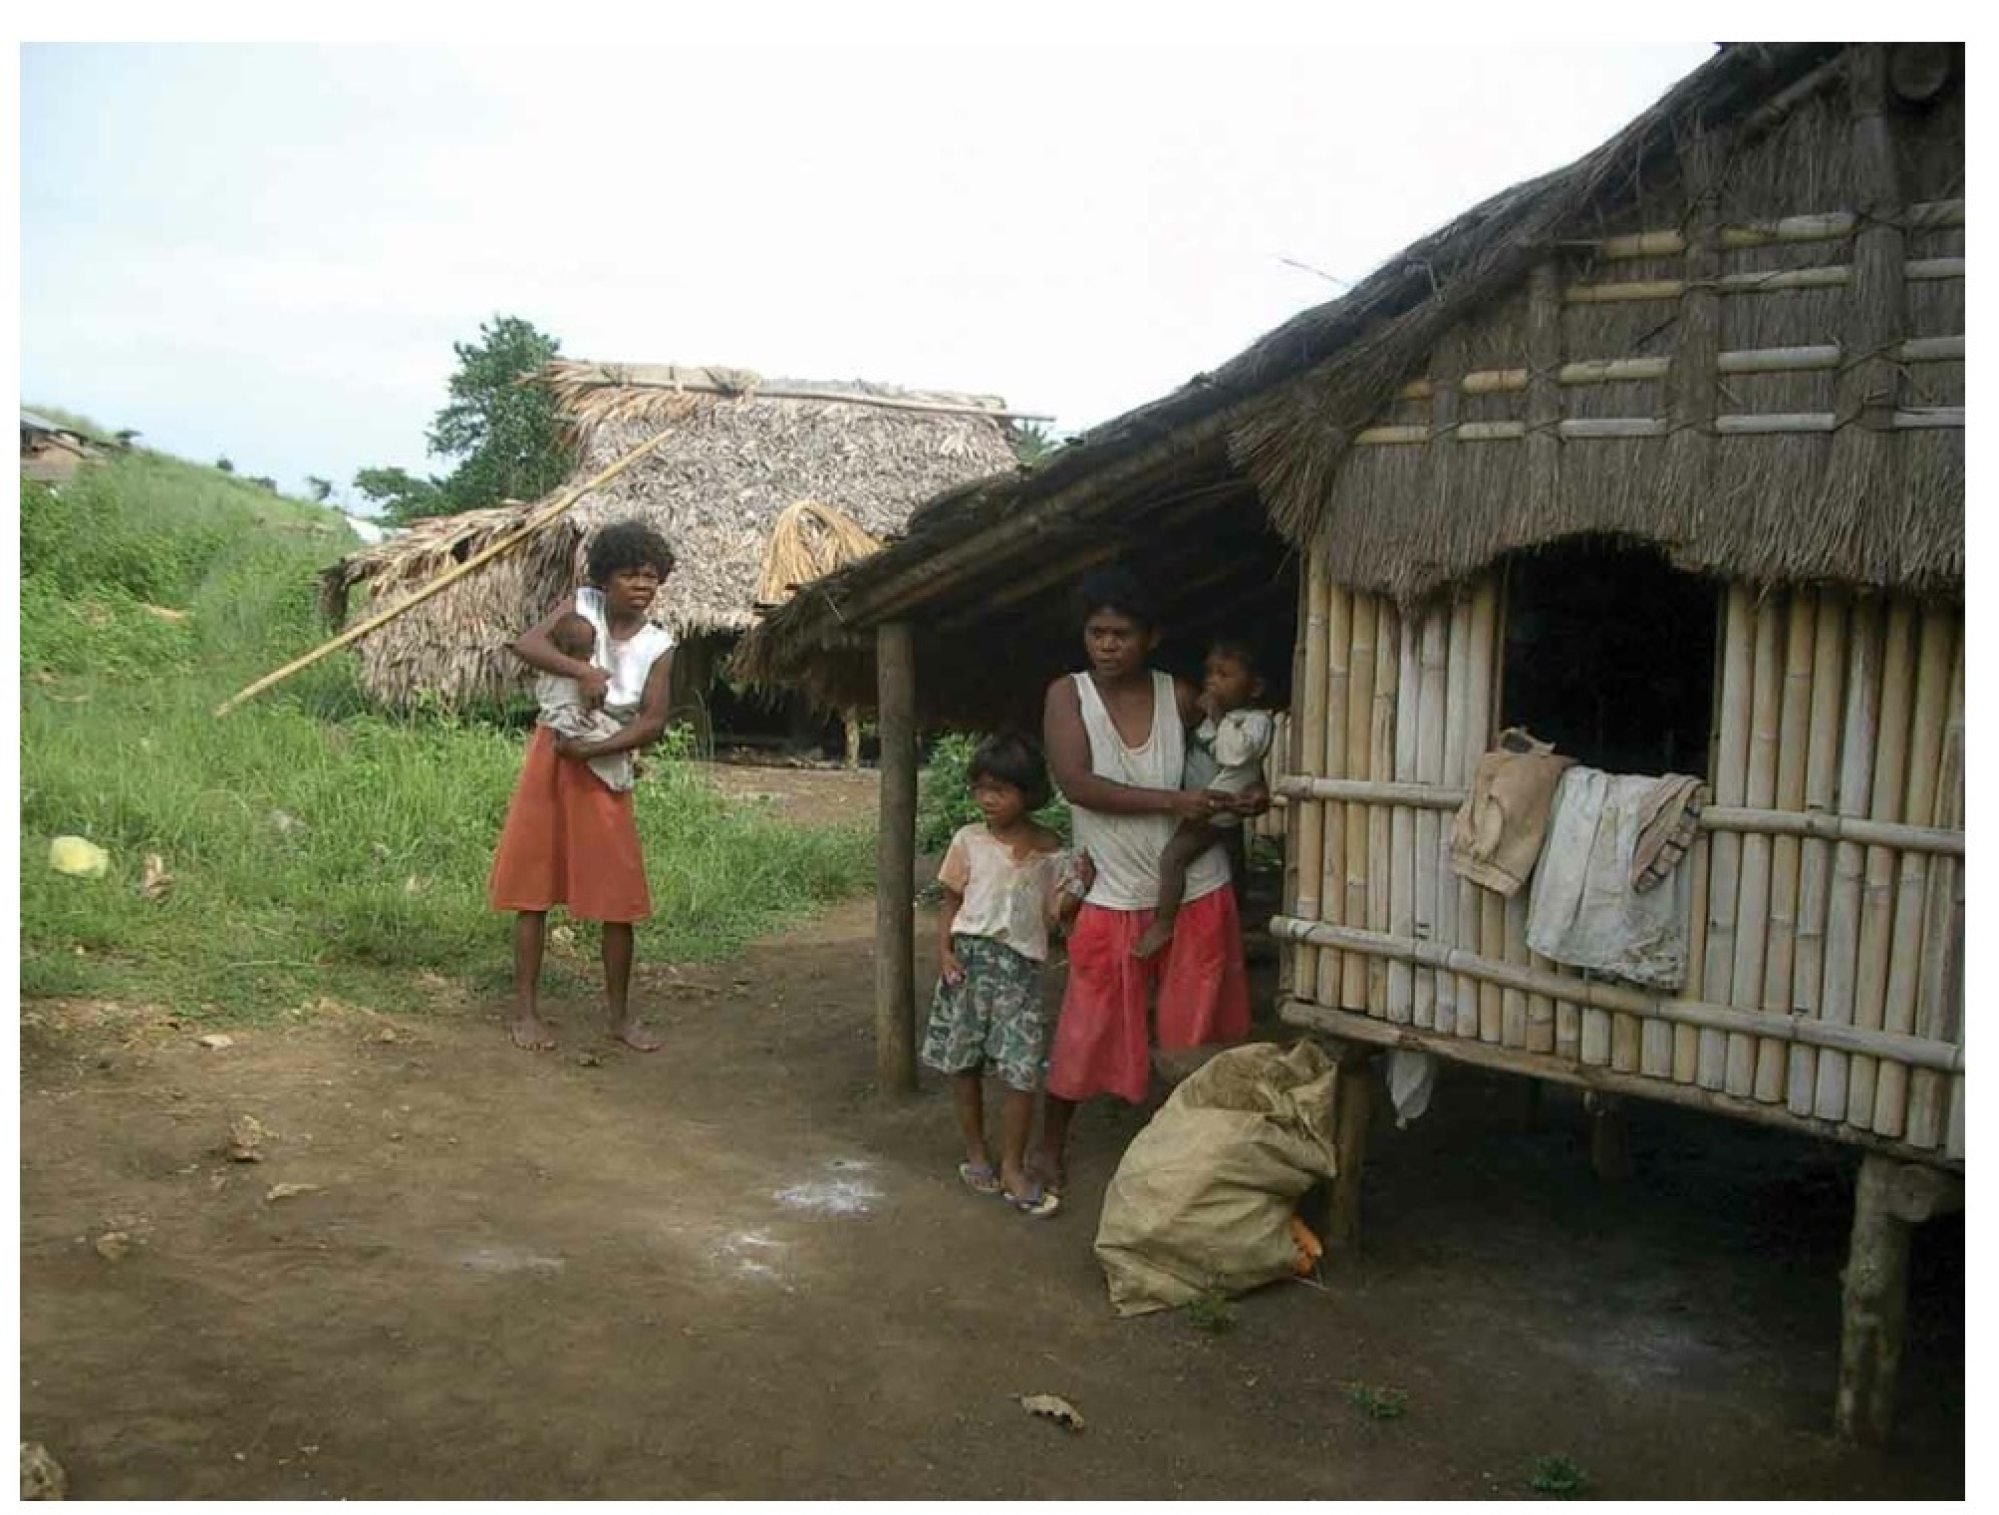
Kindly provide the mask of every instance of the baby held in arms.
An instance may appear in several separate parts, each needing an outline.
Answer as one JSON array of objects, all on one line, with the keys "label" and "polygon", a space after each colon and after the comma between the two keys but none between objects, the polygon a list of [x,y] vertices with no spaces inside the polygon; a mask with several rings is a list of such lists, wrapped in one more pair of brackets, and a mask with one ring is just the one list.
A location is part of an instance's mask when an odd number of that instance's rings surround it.
[{"label": "baby held in arms", "polygon": [[1171,940],[1190,865],[1208,849],[1224,842],[1251,806],[1243,797],[1263,784],[1263,761],[1273,739],[1274,721],[1270,711],[1254,707],[1266,688],[1247,642],[1218,639],[1206,655],[1200,701],[1205,718],[1191,738],[1184,764],[1182,788],[1204,790],[1216,801],[1216,812],[1208,818],[1182,820],[1160,856],[1160,890],[1154,918],[1131,949],[1134,957],[1152,957]]},{"label": "baby held in arms", "polygon": [[[536,677],[535,692],[540,709],[537,723],[550,728],[559,736],[593,741],[616,735],[622,728],[619,721],[601,708],[586,708],[578,680],[544,673]],[[560,618],[549,631],[549,638],[561,654],[585,662],[597,662],[598,633],[592,622],[582,614],[573,613]],[[632,752],[623,751],[587,759],[587,766],[612,791],[629,791],[634,787],[635,770]]]}]

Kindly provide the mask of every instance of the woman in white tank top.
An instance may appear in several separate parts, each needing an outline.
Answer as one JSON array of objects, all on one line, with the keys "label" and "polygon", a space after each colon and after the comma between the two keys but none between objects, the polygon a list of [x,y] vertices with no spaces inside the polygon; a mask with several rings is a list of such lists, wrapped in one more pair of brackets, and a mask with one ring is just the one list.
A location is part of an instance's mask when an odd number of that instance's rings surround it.
[{"label": "woman in white tank top", "polygon": [[1060,1189],[1068,1124],[1076,1102],[1103,1092],[1140,1104],[1150,1081],[1148,1002],[1157,986],[1157,1040],[1165,1049],[1239,1040],[1248,1030],[1248,1002],[1239,926],[1226,853],[1212,848],[1189,871],[1183,908],[1171,944],[1152,958],[1138,959],[1131,950],[1151,918],[1159,894],[1159,859],[1180,818],[1208,818],[1214,806],[1205,791],[1180,789],[1187,728],[1200,717],[1192,685],[1146,666],[1159,634],[1150,596],[1130,573],[1113,569],[1090,574],[1079,588],[1078,605],[1089,669],[1051,682],[1044,705],[1044,744],[1052,775],[1071,805],[1076,850],[1089,853],[1097,874],[1070,936],[1068,983],[1050,1057],[1041,1159],[1043,1182]]}]

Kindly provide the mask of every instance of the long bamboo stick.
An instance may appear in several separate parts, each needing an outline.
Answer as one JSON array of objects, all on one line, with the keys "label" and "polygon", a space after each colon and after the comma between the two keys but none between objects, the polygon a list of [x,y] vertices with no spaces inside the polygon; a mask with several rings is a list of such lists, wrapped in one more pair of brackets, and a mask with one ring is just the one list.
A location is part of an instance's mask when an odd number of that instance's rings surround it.
[{"label": "long bamboo stick", "polygon": [[[1299,757],[1301,777],[1325,774],[1325,703],[1327,683],[1331,586],[1329,581],[1327,544],[1320,538],[1311,543],[1307,560],[1306,611],[1304,631],[1304,673],[1299,724],[1301,735]],[[1298,867],[1298,915],[1315,919],[1320,915],[1325,805],[1310,802],[1307,794],[1293,819],[1297,830],[1293,841]],[[1321,952],[1312,948],[1299,951],[1294,960],[1294,982],[1300,998],[1317,999]]]},{"label": "long bamboo stick", "polygon": [[[1445,738],[1445,703],[1447,698],[1449,605],[1439,603],[1424,616],[1420,653],[1421,663],[1417,778],[1432,785],[1441,781]],[[1427,809],[1416,815],[1415,902],[1415,937],[1436,940],[1440,865],[1440,817]],[[1433,970],[1418,968],[1415,977],[1415,1024],[1453,1030],[1438,1019],[1438,976]]]},{"label": "long bamboo stick", "polygon": [[[1370,725],[1369,778],[1378,780],[1394,778],[1400,695],[1398,687],[1402,633],[1401,621],[1393,599],[1381,597],[1377,612],[1374,707]],[[1385,931],[1390,923],[1391,845],[1391,812],[1381,805],[1367,806],[1368,869],[1365,921],[1371,929]],[[1366,1009],[1370,1015],[1386,1014],[1388,965],[1378,958],[1369,958],[1367,969]]]},{"label": "long bamboo stick", "polygon": [[[1818,594],[1810,683],[1810,709],[1802,808],[1809,814],[1824,815],[1832,810],[1836,801],[1839,725],[1843,701],[1846,654],[1846,598],[1842,591],[1827,589]],[[1799,841],[1798,884],[1795,918],[1791,1004],[1799,1014],[1816,1017],[1821,1010],[1832,849],[1824,839],[1806,838]],[[1817,1072],[1817,1051],[1809,1046],[1793,1046],[1788,1061],[1787,1106],[1799,1116],[1812,1115]]]},{"label": "long bamboo stick", "polygon": [[[1881,608],[1878,598],[1866,593],[1855,596],[1850,615],[1837,796],[1839,814],[1858,816],[1867,814],[1873,771],[1881,694]],[[1865,850],[1855,842],[1841,841],[1835,849],[1827,912],[1820,1016],[1827,1025],[1852,1025],[1854,1018]],[[1843,1122],[1848,1108],[1849,1062],[1842,1052],[1820,1053],[1813,1116]]]},{"label": "long bamboo stick", "polygon": [[1822,1046],[1867,1050],[1873,1056],[1900,1060],[1914,1066],[1960,1074],[1965,1068],[1964,1048],[1880,1030],[1832,1026],[1798,1017],[1771,1018],[1758,1008],[1650,995],[1641,990],[1600,980],[1573,978],[1487,959],[1441,943],[1410,939],[1382,938],[1364,930],[1273,916],[1269,926],[1273,936],[1303,939],[1349,951],[1377,953],[1445,971],[1462,972],[1531,990],[1569,993],[1587,1006],[1752,1035],[1774,1034],[1785,1040],[1808,1040]]},{"label": "long bamboo stick", "polygon": [[[1493,739],[1499,663],[1500,587],[1490,572],[1476,582],[1472,602],[1471,705],[1466,718],[1466,753],[1460,782],[1471,784],[1479,759]],[[1478,912],[1477,946],[1482,954],[1497,958],[1505,956],[1505,902],[1494,892],[1471,886]],[[1482,1041],[1497,1043],[1505,1039],[1505,998],[1497,985],[1478,984],[1478,1028]],[[1516,1018],[1524,1029],[1524,995],[1516,995]],[[1464,915],[1463,894],[1459,911]]]},{"label": "long bamboo stick", "polygon": [[[1712,785],[1717,804],[1740,804],[1745,802],[1752,718],[1755,618],[1751,589],[1736,581],[1727,590],[1723,632],[1722,677],[1717,693],[1716,754]],[[1742,847],[1740,838],[1719,832],[1711,840],[1703,992],[1709,1000],[1722,1001],[1730,998],[1735,962],[1735,939]],[[1704,1088],[1721,1089],[1726,1081],[1730,1050],[1725,1038],[1704,1032],[1701,1038],[1698,1081]]]},{"label": "long bamboo stick", "polygon": [[[1686,982],[1689,986],[1705,984],[1705,973],[1710,865],[1710,840],[1706,834],[1697,834],[1681,866],[1691,870],[1691,895],[1689,907],[1689,939]],[[1698,1028],[1676,1025],[1673,1029],[1672,1056],[1672,1078],[1675,1083],[1694,1084],[1698,1077],[1702,1036]]]},{"label": "long bamboo stick", "polygon": [[[1960,951],[1962,916],[1955,902],[1961,900],[1961,867],[1952,860],[1940,859],[1932,863],[1922,939],[1917,1034],[1935,1040],[1951,1039],[1952,1021],[1961,1022],[1961,1006],[1951,1003],[1956,954]],[[1950,698],[1935,798],[1935,817],[1942,823],[1962,826],[1964,810],[1964,637],[1959,626],[1950,684]],[[1906,1137],[1913,1146],[1934,1147],[1939,1143],[1941,1109],[1946,1089],[1937,1075],[1922,1070],[1912,1076]]]},{"label": "long bamboo stick", "polygon": [[[1781,600],[1774,595],[1757,608],[1753,660],[1750,742],[1745,797],[1747,805],[1768,809],[1774,799],[1784,671],[1782,639],[1786,618]],[[1752,833],[1743,840],[1738,886],[1731,1001],[1740,1004],[1761,1003],[1768,942],[1772,840]],[[1726,1092],[1737,1097],[1751,1097],[1756,1091],[1757,1045],[1743,1037],[1731,1037],[1727,1043]]]},{"label": "long bamboo stick", "polygon": [[[1902,812],[1910,820],[1934,819],[1951,697],[1950,670],[1956,636],[1955,617],[1937,608],[1921,614],[1919,649]],[[1941,859],[1934,863],[1917,854],[1903,853],[1897,867],[1889,969],[1881,1025],[1889,1032],[1912,1033],[1915,1027],[1930,868],[1947,866]],[[1878,1135],[1902,1137],[1908,1116],[1908,1070],[1886,1061],[1879,1067],[1872,1126]]]},{"label": "long bamboo stick", "polygon": [[[1351,776],[1348,730],[1352,624],[1358,600],[1366,598],[1337,583],[1330,586],[1324,706],[1324,761],[1320,772],[1342,778]],[[1319,918],[1336,922],[1344,921],[1345,897],[1346,807],[1334,802],[1324,805],[1321,873],[1318,888]],[[1318,965],[1317,998],[1330,1005],[1339,1006],[1344,963],[1338,952],[1322,952]]]},{"label": "long bamboo stick", "polygon": [[[1877,820],[1900,821],[1906,779],[1916,648],[1916,617],[1912,601],[1899,595],[1890,600],[1882,663],[1880,719],[1869,814]],[[1892,930],[1895,854],[1887,848],[1868,848],[1866,855],[1855,988],[1854,1026],[1876,1030],[1883,1024]],[[1849,1072],[1847,1121],[1864,1129],[1872,1126],[1878,1068],[1873,1057],[1856,1056]]]},{"label": "long bamboo stick", "polygon": [[[1397,710],[1394,736],[1393,773],[1398,785],[1413,785],[1416,779],[1420,712],[1422,613],[1414,607],[1400,617],[1397,668]],[[1389,889],[1391,934],[1410,937],[1415,931],[1414,886],[1415,854],[1415,812],[1406,805],[1397,805],[1391,816]],[[1391,960],[1387,969],[1387,1020],[1406,1025],[1413,1022],[1414,980],[1410,964]]]},{"label": "long bamboo stick", "polygon": [[[1459,592],[1450,606],[1446,660],[1446,688],[1440,782],[1464,786],[1465,719],[1470,703],[1471,659],[1471,609],[1469,596]],[[1477,912],[1472,892],[1477,886],[1461,879],[1440,858],[1435,923],[1430,939],[1458,946],[1476,946]],[[1454,975],[1438,975],[1436,1026],[1462,1036],[1477,1036],[1477,983],[1469,979],[1462,985],[1464,1009],[1460,1014],[1460,985]],[[1470,917],[1472,940],[1467,944],[1460,933],[1460,912]],[[1439,848],[1447,844],[1447,832],[1439,821]]]},{"label": "long bamboo stick", "polygon": [[[1350,668],[1344,724],[1345,743],[1344,768],[1348,776],[1369,776],[1373,742],[1374,686],[1380,601],[1372,594],[1356,591],[1352,597]],[[1368,816],[1366,807],[1351,802],[1345,806],[1342,826],[1343,854],[1338,863],[1344,900],[1339,919],[1358,925],[1366,921],[1368,846]],[[1342,959],[1342,977],[1337,1002],[1345,1008],[1362,1009],[1366,1006],[1367,959]]]},{"label": "long bamboo stick", "polygon": [[532,513],[513,531],[453,567],[400,602],[360,622],[308,652],[255,681],[217,706],[212,715],[223,718],[244,702],[325,657],[373,633],[500,556],[523,544],[570,510],[585,495],[613,479],[647,455],[672,435],[676,427],[668,427],[625,453],[580,485],[573,486],[556,500]]},{"label": "long bamboo stick", "polygon": [[[1309,571],[1298,574],[1291,663],[1290,704],[1286,712],[1286,759],[1281,773],[1272,777],[1273,815],[1281,804],[1285,812],[1283,832],[1283,893],[1286,914],[1298,915],[1300,817],[1306,806],[1282,792],[1283,781],[1299,773],[1303,765],[1304,726],[1301,717],[1309,610]],[[1285,943],[1279,955],[1278,975],[1281,995],[1298,996],[1297,967],[1299,958],[1309,949],[1294,943]]]},{"label": "long bamboo stick", "polygon": [[[1800,810],[1804,802],[1817,614],[1816,596],[1807,589],[1791,593],[1785,625],[1774,804],[1779,809]],[[1761,1004],[1773,1013],[1788,1013],[1792,1007],[1797,924],[1800,859],[1798,839],[1778,836],[1771,843],[1769,923]],[[1771,1104],[1785,1099],[1788,1050],[1780,1043],[1766,1041],[1758,1043],[1755,1076],[1755,1098]]]}]

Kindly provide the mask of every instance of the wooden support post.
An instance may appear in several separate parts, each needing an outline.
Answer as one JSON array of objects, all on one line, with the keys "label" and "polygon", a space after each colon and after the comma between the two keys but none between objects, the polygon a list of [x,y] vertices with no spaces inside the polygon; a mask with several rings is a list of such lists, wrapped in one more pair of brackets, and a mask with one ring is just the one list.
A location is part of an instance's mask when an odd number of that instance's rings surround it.
[{"label": "wooden support post", "polygon": [[1325,1241],[1329,1251],[1351,1253],[1358,1250],[1360,1241],[1360,1190],[1373,1105],[1375,1061],[1374,1049],[1350,1043],[1341,1045],[1335,1097],[1335,1133],[1338,1169],[1334,1180]]},{"label": "wooden support post", "polygon": [[1618,1097],[1593,1091],[1585,1098],[1591,1121],[1591,1156],[1593,1169],[1600,1181],[1616,1184],[1628,1180],[1631,1172],[1627,1123],[1622,1105]]},{"label": "wooden support post", "polygon": [[878,1091],[884,1094],[911,1092],[915,1087],[914,879],[917,780],[915,730],[915,652],[911,627],[905,622],[882,623],[877,632],[878,723],[880,740],[876,936],[876,1039]]},{"label": "wooden support post", "polygon": [[1962,1182],[1952,1176],[1871,1152],[1863,1156],[1856,1190],[1854,1223],[1843,1283],[1842,1341],[1834,1420],[1839,1437],[1879,1445],[1886,1441],[1892,1428],[1896,1381],[1903,1346],[1907,1304],[1907,1273],[1911,1224],[1962,1205]]},{"label": "wooden support post", "polygon": [[858,771],[860,764],[862,725],[859,708],[850,705],[843,710],[842,718],[844,741],[844,767],[849,771]]}]

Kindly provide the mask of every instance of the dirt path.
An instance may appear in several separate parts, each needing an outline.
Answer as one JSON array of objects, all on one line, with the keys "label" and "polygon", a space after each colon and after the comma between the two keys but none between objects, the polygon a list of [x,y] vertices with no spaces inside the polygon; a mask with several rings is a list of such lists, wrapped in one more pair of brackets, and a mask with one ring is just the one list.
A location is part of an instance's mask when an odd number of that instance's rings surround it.
[{"label": "dirt path", "polygon": [[[1477,1076],[1447,1078],[1421,1123],[1374,1134],[1366,1252],[1329,1271],[1326,1289],[1281,1285],[1242,1301],[1234,1330],[1208,1335],[1182,1315],[1112,1320],[1090,1249],[1098,1198],[1137,1117],[1092,1107],[1080,1118],[1070,1214],[1031,1222],[955,1182],[948,1096],[928,1075],[919,1097],[887,1107],[871,1098],[869,902],[861,901],[725,964],[644,972],[669,1050],[646,1059],[601,1044],[584,1006],[559,1006],[562,1053],[538,1059],[509,1049],[492,1014],[440,986],[433,1015],[388,1019],[331,1007],[295,1026],[239,1032],[219,1051],[157,1017],[82,1004],[26,1006],[22,1074],[22,1437],[47,1442],[82,1498],[908,1497],[1515,1497],[1535,1457],[1565,1453],[1610,1497],[1950,1497],[1963,1492],[1962,1226],[1940,1221],[1919,1236],[1901,1447],[1885,1455],[1842,1448],[1828,1437],[1849,1164],[1837,1153],[1665,1109],[1638,1112],[1633,1182],[1606,1192],[1590,1178],[1580,1116],[1558,1099],[1526,1130],[1510,1085]],[[1013,1395],[1066,1395],[1090,1421],[1079,1435],[1025,1415]],[[1347,1399],[1352,1383],[1406,1389],[1406,1417],[1369,1421]],[[231,1119],[249,1113],[270,1131],[257,1164],[221,1156]],[[123,1256],[99,1253],[105,1232],[127,1237]]]}]

